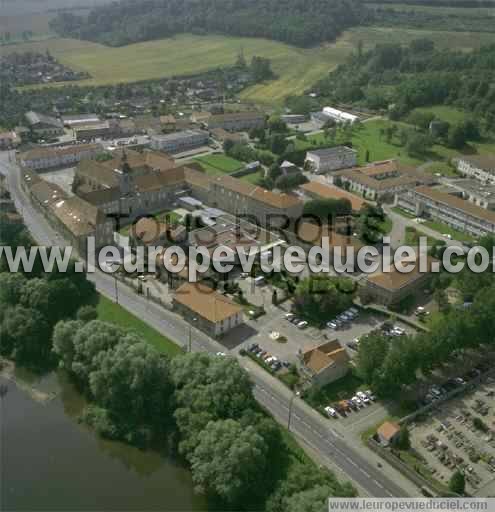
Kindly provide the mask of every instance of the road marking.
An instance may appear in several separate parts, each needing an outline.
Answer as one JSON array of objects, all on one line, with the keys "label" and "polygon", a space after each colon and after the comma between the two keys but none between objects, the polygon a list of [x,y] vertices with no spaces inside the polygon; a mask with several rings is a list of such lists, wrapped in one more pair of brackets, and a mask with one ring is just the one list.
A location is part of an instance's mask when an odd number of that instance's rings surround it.
[{"label": "road marking", "polygon": [[379,488],[384,489],[384,488],[376,479],[372,479],[372,480]]}]

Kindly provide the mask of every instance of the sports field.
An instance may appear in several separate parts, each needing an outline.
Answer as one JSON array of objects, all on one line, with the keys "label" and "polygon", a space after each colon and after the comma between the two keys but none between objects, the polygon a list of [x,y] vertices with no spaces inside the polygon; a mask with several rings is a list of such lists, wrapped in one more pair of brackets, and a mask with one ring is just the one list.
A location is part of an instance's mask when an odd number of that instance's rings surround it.
[{"label": "sports field", "polygon": [[439,47],[469,49],[495,41],[495,34],[473,33],[434,32],[370,27],[360,27],[346,32],[337,42],[310,49],[301,49],[278,42],[255,38],[228,37],[215,35],[207,36],[183,35],[172,38],[134,44],[117,48],[107,47],[93,42],[56,38],[42,41],[12,45],[0,48],[0,52],[25,51],[50,51],[52,55],[71,68],[89,72],[93,78],[81,82],[90,85],[109,84],[191,74],[234,63],[241,46],[248,61],[254,55],[270,58],[278,79],[250,87],[241,94],[242,99],[265,104],[280,104],[288,95],[302,93],[345,59],[361,40],[365,47],[371,47],[378,43],[391,42],[399,44],[406,44],[415,38],[428,36],[433,39]]}]

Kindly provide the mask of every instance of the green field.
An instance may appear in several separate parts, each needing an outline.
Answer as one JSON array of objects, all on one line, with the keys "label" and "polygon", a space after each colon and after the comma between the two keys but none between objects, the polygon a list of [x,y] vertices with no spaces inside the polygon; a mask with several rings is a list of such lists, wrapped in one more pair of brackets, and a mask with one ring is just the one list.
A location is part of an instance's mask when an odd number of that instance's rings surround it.
[{"label": "green field", "polygon": [[260,179],[264,177],[264,171],[261,170],[257,171],[257,172],[240,177],[239,179],[246,182],[251,184],[256,185]]},{"label": "green field", "polygon": [[240,47],[249,61],[254,54],[271,59],[273,69],[277,76],[275,80],[249,87],[240,95],[243,100],[266,104],[279,104],[289,95],[302,93],[342,62],[357,47],[359,40],[368,48],[380,43],[406,44],[419,37],[430,37],[440,48],[469,49],[495,42],[495,34],[467,32],[452,32],[413,30],[373,27],[358,27],[345,32],[335,43],[328,43],[317,48],[301,49],[283,43],[257,38],[230,37],[217,35],[202,36],[182,35],[171,38],[134,44],[116,48],[80,40],[56,38],[36,42],[16,44],[2,47],[2,52],[25,51],[49,51],[61,62],[74,69],[88,72],[93,77],[79,83],[90,85],[102,85],[192,74],[234,64]]},{"label": "green field", "polygon": [[243,162],[237,160],[221,154],[216,155],[208,155],[196,158],[195,161],[199,163],[206,173],[211,176],[215,176],[225,174],[230,174],[230,173],[240,169],[244,166]]},{"label": "green field", "polygon": [[117,325],[125,329],[129,329],[134,331],[145,341],[151,344],[158,350],[172,357],[182,352],[178,345],[162,335],[157,331],[141,320],[130,313],[119,305],[100,295],[97,309],[98,319],[107,322]]},{"label": "green field", "polygon": [[451,235],[452,239],[462,242],[472,242],[474,238],[465,233],[452,228],[446,224],[436,221],[426,221],[423,225],[426,227],[431,229],[439,233],[443,234],[447,234]]},{"label": "green field", "polygon": [[450,123],[453,124],[463,121],[466,117],[466,113],[461,110],[457,109],[453,107],[442,105],[439,105],[431,107],[421,107],[414,110],[421,112],[426,112],[434,114],[437,118]]}]

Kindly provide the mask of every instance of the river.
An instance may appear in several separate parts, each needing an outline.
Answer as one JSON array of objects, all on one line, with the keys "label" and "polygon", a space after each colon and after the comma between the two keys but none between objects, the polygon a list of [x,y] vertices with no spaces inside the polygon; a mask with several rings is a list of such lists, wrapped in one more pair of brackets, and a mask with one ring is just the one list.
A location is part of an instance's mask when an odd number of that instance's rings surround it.
[{"label": "river", "polygon": [[102,440],[93,432],[77,422],[77,417],[84,406],[84,400],[61,372],[31,383],[43,391],[56,393],[56,397],[47,403],[38,403],[21,387],[17,387],[13,382],[4,380],[0,382],[8,386],[8,392],[0,402],[0,510],[9,511],[102,511],[207,511],[207,501],[202,497],[194,494],[190,471],[171,459],[150,451],[142,451],[122,443]]}]

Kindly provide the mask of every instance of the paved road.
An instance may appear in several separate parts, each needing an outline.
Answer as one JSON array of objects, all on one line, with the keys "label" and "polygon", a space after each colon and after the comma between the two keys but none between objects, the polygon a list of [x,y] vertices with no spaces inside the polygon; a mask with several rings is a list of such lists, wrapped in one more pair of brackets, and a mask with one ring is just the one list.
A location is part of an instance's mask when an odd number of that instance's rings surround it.
[{"label": "paved road", "polygon": [[[304,402],[298,398],[293,396],[290,390],[247,358],[239,357],[239,362],[250,374],[254,383],[254,393],[257,400],[281,423],[287,427],[290,408],[291,414],[290,430],[318,452],[319,456],[330,468],[335,466],[345,473],[360,489],[362,494],[378,497],[403,496],[409,495],[404,489],[358,453],[356,449],[348,445],[343,435],[334,429],[330,421],[322,417]],[[125,308],[183,347],[187,347],[190,338],[193,350],[213,352],[226,351],[223,345],[190,326],[182,318],[136,294],[133,289],[122,283],[118,282],[110,275],[98,271],[88,275],[88,279],[94,282],[98,291],[112,300],[116,300]],[[0,159],[0,173],[7,174],[11,193],[30,231],[39,244],[48,245],[65,245],[65,241],[50,227],[42,215],[32,207],[19,185],[18,167],[7,160],[4,153]]]}]

